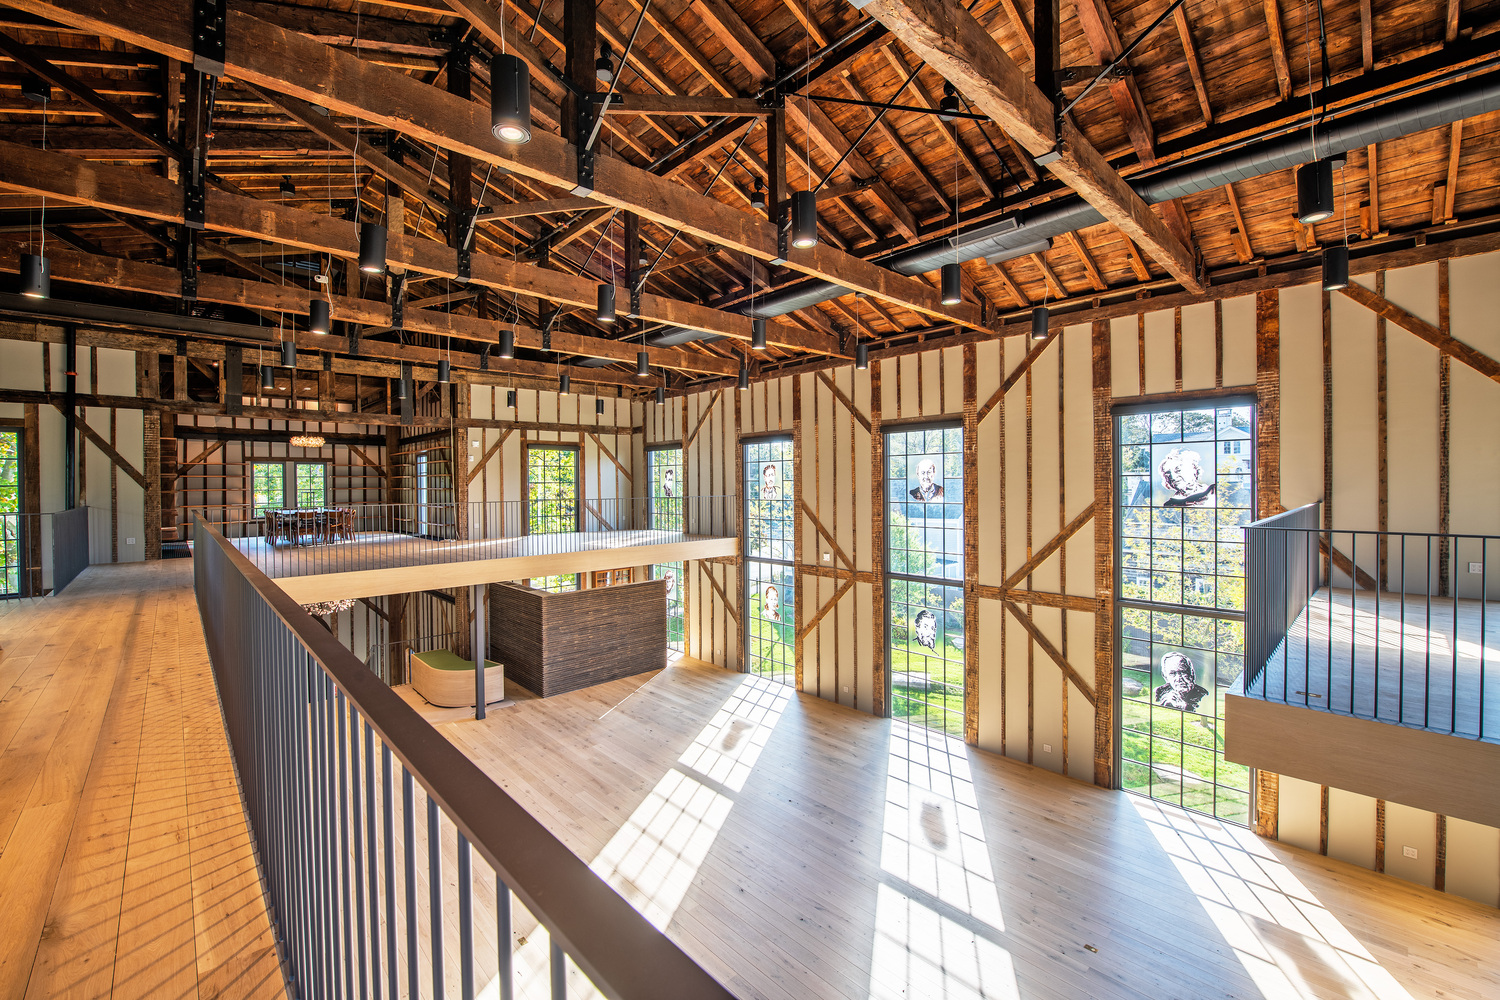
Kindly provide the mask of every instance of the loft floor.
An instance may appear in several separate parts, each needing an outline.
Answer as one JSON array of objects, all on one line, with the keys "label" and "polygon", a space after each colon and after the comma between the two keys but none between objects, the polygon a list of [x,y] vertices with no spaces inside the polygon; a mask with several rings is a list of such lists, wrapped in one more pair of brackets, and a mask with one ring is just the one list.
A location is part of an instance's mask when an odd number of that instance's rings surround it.
[{"label": "loft floor", "polygon": [[522,697],[480,723],[435,711],[432,722],[721,981],[745,998],[1037,998],[1376,997],[1383,999],[1500,996],[1500,911],[1257,838],[1248,831],[1067,779],[886,720],[877,720],[756,679],[683,658],[663,671],[544,700]]},{"label": "loft floor", "polygon": [[1246,690],[1247,696],[1394,723],[1500,742],[1500,602],[1324,587],[1313,595],[1272,655],[1259,679]]},{"label": "loft floor", "polygon": [[0,997],[269,998],[286,995],[224,733],[186,560],[90,567],[61,596],[0,604],[0,926]]}]

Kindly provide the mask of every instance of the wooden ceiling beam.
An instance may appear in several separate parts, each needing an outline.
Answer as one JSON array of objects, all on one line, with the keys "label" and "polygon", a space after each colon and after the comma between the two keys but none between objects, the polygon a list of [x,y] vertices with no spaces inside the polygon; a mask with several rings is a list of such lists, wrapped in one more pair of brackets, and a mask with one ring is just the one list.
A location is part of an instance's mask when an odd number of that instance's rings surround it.
[{"label": "wooden ceiling beam", "polygon": [[[501,145],[492,135],[487,109],[399,73],[231,9],[226,30],[226,58],[230,76],[370,121],[572,192],[576,187],[576,150],[557,136],[535,131],[526,146]],[[777,229],[772,223],[607,155],[597,161],[595,199],[767,261],[779,259]],[[15,0],[14,7],[78,28],[95,32],[181,60],[191,59],[191,22],[187,0],[157,0],[125,7],[112,0]],[[974,329],[987,329],[980,309],[972,303],[946,307],[933,287],[827,245],[789,251],[785,266],[800,273],[852,287],[932,317]],[[1141,243],[1154,251],[1156,241],[1143,229]]]},{"label": "wooden ceiling beam", "polygon": [[730,53],[751,73],[752,79],[757,86],[767,82],[775,76],[776,59],[756,32],[751,29],[727,0],[692,0],[689,6],[719,39]]},{"label": "wooden ceiling beam", "polygon": [[718,97],[709,96],[648,94],[631,92],[616,92],[607,109],[607,114],[661,115],[740,116],[762,116],[770,113],[772,109],[749,97],[730,96]]},{"label": "wooden ceiling beam", "polygon": [[[1143,165],[1152,166],[1156,160],[1154,130],[1134,76],[1112,76],[1107,83],[1118,114]],[[1100,64],[1106,66],[1122,54],[1123,46],[1104,0],[1076,0],[1075,6],[1081,28]]]},{"label": "wooden ceiling beam", "polygon": [[1184,56],[1195,90],[1203,117],[1205,126],[1213,123],[1213,113],[1206,89],[1201,63],[1190,29],[1185,4],[1175,8],[1173,13],[1174,21],[1184,52]]},{"label": "wooden ceiling beam", "polygon": [[1262,0],[1273,64],[1279,97],[1284,100],[1292,94],[1293,89],[1288,60],[1277,0]]},{"label": "wooden ceiling beam", "polygon": [[[182,221],[182,189],[168,180],[128,168],[85,162],[61,154],[0,142],[0,184],[118,212],[175,223]],[[262,239],[354,260],[358,259],[358,227],[355,223],[269,202],[211,189],[206,192],[207,227],[211,230]],[[592,308],[597,302],[597,281],[492,256],[474,254],[470,283],[543,298],[560,304]],[[641,295],[641,317],[744,340],[752,338],[750,317],[649,294]],[[432,240],[390,232],[386,255],[390,266],[440,277],[456,278],[457,262],[453,249]],[[837,341],[810,333],[791,324],[768,322],[768,341],[788,348],[839,355]]]},{"label": "wooden ceiling beam", "polygon": [[951,0],[874,0],[863,9],[886,27],[1036,156],[1056,149],[1057,157],[1047,168],[1131,238],[1188,290],[1200,292],[1206,287],[1197,258],[1067,119],[1055,126],[1050,103],[971,14]]},{"label": "wooden ceiling beam", "polygon": [[[911,148],[900,135],[886,116],[877,116],[873,127],[912,168],[942,206],[945,212],[952,212],[951,199],[954,195],[950,192],[945,193],[941,186]],[[842,78],[845,88],[853,99],[868,102],[874,101],[854,77],[852,68],[844,71]],[[876,115],[880,114],[872,108],[871,113]]]},{"label": "wooden ceiling beam", "polygon": [[549,214],[579,211],[601,207],[599,203],[590,198],[572,197],[529,201],[494,206],[481,217],[481,222],[489,222]]}]

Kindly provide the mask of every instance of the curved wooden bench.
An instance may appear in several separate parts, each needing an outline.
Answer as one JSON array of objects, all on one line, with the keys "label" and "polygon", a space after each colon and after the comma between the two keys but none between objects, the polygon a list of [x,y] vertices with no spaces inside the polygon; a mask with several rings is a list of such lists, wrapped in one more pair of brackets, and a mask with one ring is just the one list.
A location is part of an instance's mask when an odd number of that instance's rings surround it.
[{"label": "curved wooden bench", "polygon": [[[410,681],[413,689],[431,704],[441,707],[474,707],[475,701],[473,662],[462,659],[448,649],[410,653]],[[502,664],[486,659],[485,688],[487,701],[496,702],[504,699],[504,672]]]}]

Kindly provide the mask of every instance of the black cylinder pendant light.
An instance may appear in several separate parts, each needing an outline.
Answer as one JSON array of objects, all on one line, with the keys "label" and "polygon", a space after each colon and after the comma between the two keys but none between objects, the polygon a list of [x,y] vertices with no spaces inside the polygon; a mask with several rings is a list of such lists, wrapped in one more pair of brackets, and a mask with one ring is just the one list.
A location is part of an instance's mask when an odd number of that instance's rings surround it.
[{"label": "black cylinder pendant light", "polygon": [[867,370],[869,366],[869,358],[868,345],[861,343],[856,346],[855,357],[855,370]]},{"label": "black cylinder pendant light", "polygon": [[318,334],[327,334],[331,332],[330,309],[329,302],[324,299],[313,299],[310,304],[308,327],[310,332]]},{"label": "black cylinder pendant light", "polygon": [[448,359],[440,359],[438,366],[438,381],[441,383],[449,383],[451,380],[451,365]]},{"label": "black cylinder pendant light", "polygon": [[516,405],[517,394],[515,389],[507,390],[506,399],[506,404],[507,408],[514,409]]},{"label": "black cylinder pendant light", "polygon": [[387,232],[385,226],[372,222],[361,223],[358,265],[361,272],[369,274],[385,274],[386,266]]},{"label": "black cylinder pendant light", "polygon": [[961,271],[959,263],[954,261],[943,265],[941,271],[941,302],[945,305],[955,305],[962,303],[961,282]]},{"label": "black cylinder pendant light", "polygon": [[767,324],[765,318],[756,318],[752,320],[752,338],[751,345],[754,350],[765,350],[767,346]]},{"label": "black cylinder pendant light", "polygon": [[945,83],[944,90],[944,95],[939,104],[939,120],[945,123],[953,122],[961,110],[960,98],[956,89],[951,83]]},{"label": "black cylinder pendant light", "polygon": [[799,248],[810,248],[818,242],[816,200],[814,191],[798,191],[791,195],[791,220],[790,241],[793,246]]},{"label": "black cylinder pendant light", "polygon": [[515,144],[528,142],[531,136],[530,71],[526,63],[513,54],[503,53],[494,56],[491,62],[491,74],[492,134],[502,141]]},{"label": "black cylinder pendant light", "polygon": [[22,294],[28,297],[41,299],[50,297],[50,261],[44,256],[26,253],[21,255],[20,268]]},{"label": "black cylinder pendant light", "polygon": [[764,182],[760,178],[756,178],[754,184],[751,196],[751,208],[757,210],[765,210],[766,206],[766,198]]},{"label": "black cylinder pendant light", "polygon": [[596,402],[595,409],[596,415],[604,416],[605,410],[605,401],[601,398],[595,400]]},{"label": "black cylinder pendant light", "polygon": [[645,377],[649,375],[649,371],[650,357],[648,351],[642,350],[637,353],[637,362],[636,375],[639,377]]},{"label": "black cylinder pendant light", "polygon": [[274,388],[274,375],[272,367],[263,363],[260,367],[260,385],[263,390],[270,390]]},{"label": "black cylinder pendant light", "polygon": [[1332,163],[1324,159],[1300,166],[1296,173],[1298,201],[1297,219],[1304,224],[1311,224],[1328,219],[1334,214],[1334,198],[1332,178]]},{"label": "black cylinder pendant light", "polygon": [[49,103],[51,99],[51,85],[40,77],[33,74],[28,74],[21,79],[21,93],[23,97],[36,103],[45,104]]},{"label": "black cylinder pendant light", "polygon": [[559,380],[559,394],[566,395],[570,393],[570,374],[565,370],[560,373]]},{"label": "black cylinder pendant light", "polygon": [[748,369],[743,363],[740,367],[738,375],[738,389],[743,391],[749,389],[749,374]]},{"label": "black cylinder pendant light", "polygon": [[1349,287],[1349,253],[1348,246],[1344,244],[1337,244],[1324,250],[1322,261],[1322,287],[1324,291],[1335,291]]},{"label": "black cylinder pendant light", "polygon": [[288,339],[281,342],[280,350],[281,352],[281,366],[295,369],[296,363],[296,347],[293,341]]},{"label": "black cylinder pendant light", "polygon": [[655,391],[655,402],[657,406],[665,406],[665,387],[659,385]]},{"label": "black cylinder pendant light", "polygon": [[600,284],[597,293],[596,321],[602,324],[612,324],[616,322],[616,287],[612,284]]},{"label": "black cylinder pendant light", "polygon": [[514,329],[506,328],[500,331],[498,357],[505,359],[512,359],[515,357],[514,336]]},{"label": "black cylinder pendant light", "polygon": [[1031,339],[1038,342],[1047,340],[1048,334],[1049,311],[1046,305],[1035,307],[1032,313],[1032,320]]}]

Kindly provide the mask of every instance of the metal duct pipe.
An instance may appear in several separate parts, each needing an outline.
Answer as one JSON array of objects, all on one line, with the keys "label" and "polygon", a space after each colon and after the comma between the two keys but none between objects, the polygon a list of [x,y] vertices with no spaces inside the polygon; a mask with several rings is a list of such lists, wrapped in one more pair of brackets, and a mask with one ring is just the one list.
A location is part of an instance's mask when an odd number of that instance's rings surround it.
[{"label": "metal duct pipe", "polygon": [[[1395,139],[1500,109],[1500,77],[1499,73],[1464,81],[1329,122],[1318,129],[1316,150],[1306,127],[1180,167],[1164,169],[1131,185],[1149,205],[1293,167],[1316,159]],[[960,232],[958,256],[963,261],[1035,252],[1034,244],[1104,222],[1104,217],[1075,194],[1036,208],[1023,210],[998,223],[990,221]],[[787,314],[850,293],[850,289],[822,280],[812,280],[758,297],[753,307],[742,310],[749,316],[765,318]],[[954,259],[954,237],[948,236],[873,259],[877,263],[905,276],[926,273]],[[676,346],[690,341],[720,339],[714,335],[678,328],[662,328],[646,338],[654,346]]]}]

